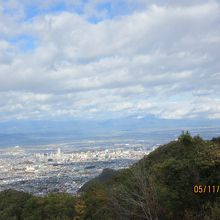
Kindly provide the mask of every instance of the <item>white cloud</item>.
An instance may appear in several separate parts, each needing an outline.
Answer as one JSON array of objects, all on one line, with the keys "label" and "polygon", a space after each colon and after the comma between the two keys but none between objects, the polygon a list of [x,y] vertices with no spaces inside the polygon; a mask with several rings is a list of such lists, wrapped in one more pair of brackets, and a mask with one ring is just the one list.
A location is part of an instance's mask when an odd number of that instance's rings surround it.
[{"label": "white cloud", "polygon": [[[0,41],[0,118],[44,118],[61,116],[80,117],[92,117],[135,114],[142,115],[152,114],[164,118],[177,118],[192,117],[219,118],[220,112],[219,88],[220,78],[220,65],[218,61],[220,56],[220,43],[219,39],[220,33],[220,5],[215,2],[208,2],[204,4],[196,4],[160,5],[159,0],[157,5],[147,5],[144,10],[139,10],[123,16],[116,16],[111,19],[105,19],[97,23],[91,23],[84,17],[71,12],[63,12],[55,14],[40,14],[29,21],[23,21],[6,15],[0,10],[1,25],[0,34],[6,36],[12,36],[16,37],[18,33],[32,36],[37,39],[37,46],[27,54],[5,38]],[[95,1],[90,6],[96,8],[97,1]]]}]

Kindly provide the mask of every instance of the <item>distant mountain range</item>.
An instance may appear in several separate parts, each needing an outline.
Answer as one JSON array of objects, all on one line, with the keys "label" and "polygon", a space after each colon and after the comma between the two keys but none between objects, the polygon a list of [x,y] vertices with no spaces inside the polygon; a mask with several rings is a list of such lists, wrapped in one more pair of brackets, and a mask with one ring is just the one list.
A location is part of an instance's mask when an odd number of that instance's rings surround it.
[{"label": "distant mountain range", "polygon": [[171,136],[171,139],[180,134],[181,130],[189,130],[194,134],[198,133],[203,136],[203,129],[219,128],[209,134],[206,129],[204,133],[207,137],[216,136],[215,131],[219,131],[220,124],[220,120],[202,119],[159,119],[152,116],[144,117],[133,116],[129,117],[101,120],[92,119],[88,120],[81,119],[59,120],[21,120],[0,122],[0,146],[10,146],[22,144],[23,145],[31,145],[52,143],[59,142],[67,142],[71,140],[100,139],[118,138],[123,139],[147,139],[152,138],[156,135],[158,140],[158,136]]},{"label": "distant mountain range", "polygon": [[8,134],[15,133],[39,133],[43,132],[52,133],[69,133],[75,132],[79,133],[88,132],[92,134],[95,133],[99,134],[102,133],[110,133],[113,131],[142,131],[148,129],[161,129],[184,128],[209,127],[220,126],[220,120],[208,119],[159,119],[152,116],[139,118],[140,117],[130,117],[100,120],[91,119],[89,120],[78,119],[74,120],[73,119],[67,120],[21,120],[0,122],[0,133]]}]

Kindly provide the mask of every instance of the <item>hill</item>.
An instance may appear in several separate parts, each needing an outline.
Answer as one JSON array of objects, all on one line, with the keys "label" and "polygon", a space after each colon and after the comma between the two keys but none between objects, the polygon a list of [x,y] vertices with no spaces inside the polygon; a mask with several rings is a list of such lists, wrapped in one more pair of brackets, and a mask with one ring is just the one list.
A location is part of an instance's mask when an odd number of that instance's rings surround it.
[{"label": "hill", "polygon": [[102,215],[107,219],[178,219],[219,219],[220,213],[220,206],[219,199],[220,191],[217,193],[220,183],[220,137],[207,142],[198,136],[192,138],[188,132],[181,135],[178,139],[160,147],[145,157],[129,169],[118,171],[109,181],[105,182],[101,181],[91,182],[90,187],[88,185],[84,193],[84,198],[87,207],[86,212],[86,219],[100,219]]},{"label": "hill", "polygon": [[188,132],[182,134],[178,139],[162,146],[153,151],[131,167],[130,168],[116,171],[107,169],[99,176],[93,180],[85,184],[76,196],[72,196],[65,194],[51,194],[45,197],[37,197],[22,192],[10,191],[0,192],[0,220],[71,220],[75,219],[100,220],[139,220],[143,219],[156,220],[215,220],[219,219],[220,213],[220,138],[214,138],[208,141],[204,140],[198,136],[192,137]]}]

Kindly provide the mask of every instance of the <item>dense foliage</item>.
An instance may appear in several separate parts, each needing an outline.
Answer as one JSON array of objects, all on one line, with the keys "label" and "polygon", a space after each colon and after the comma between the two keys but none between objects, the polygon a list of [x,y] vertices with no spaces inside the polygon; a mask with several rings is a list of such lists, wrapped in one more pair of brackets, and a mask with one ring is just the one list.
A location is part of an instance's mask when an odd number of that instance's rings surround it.
[{"label": "dense foliage", "polygon": [[220,194],[211,192],[194,193],[194,185],[203,185],[203,192],[205,186],[215,186],[220,185],[220,138],[215,138],[210,141],[206,141],[198,136],[192,138],[187,131],[181,135],[178,139],[160,147],[145,157],[129,169],[119,171],[108,182],[97,181],[88,186],[83,195],[86,204],[85,219],[102,219],[103,213],[107,216],[105,219],[158,219],[164,220],[169,219],[177,220],[182,219],[220,219],[220,202],[219,198]]},{"label": "dense foliage", "polygon": [[[145,157],[137,163],[128,169],[120,170],[119,171],[105,170],[102,175],[85,185],[77,196],[73,197],[66,194],[51,194],[45,197],[40,197],[32,196],[26,193],[18,192],[9,190],[0,193],[0,220],[70,220],[78,219],[97,220],[137,220],[142,219],[175,220],[215,220],[220,219],[220,192],[209,192],[204,190],[205,186],[220,186],[220,138],[214,138],[210,141],[206,141],[198,136],[192,138],[188,132],[182,134],[178,139],[160,147]],[[203,186],[199,190],[194,192],[194,186],[199,186]]]},{"label": "dense foliage", "polygon": [[75,207],[75,198],[69,195],[65,194],[51,194],[45,197],[38,197],[32,196],[26,193],[14,191],[12,190],[8,190],[0,193],[0,220],[68,220],[72,219],[76,214]]}]

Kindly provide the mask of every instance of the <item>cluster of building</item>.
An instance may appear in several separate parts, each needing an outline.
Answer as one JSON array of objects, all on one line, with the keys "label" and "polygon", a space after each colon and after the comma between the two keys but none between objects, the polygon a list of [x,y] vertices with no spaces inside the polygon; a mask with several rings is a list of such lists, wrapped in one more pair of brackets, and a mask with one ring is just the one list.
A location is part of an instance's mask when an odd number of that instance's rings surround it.
[{"label": "cluster of building", "polygon": [[73,193],[77,191],[85,182],[99,174],[104,168],[120,169],[128,167],[141,158],[151,150],[145,146],[135,144],[130,146],[126,145],[114,146],[107,149],[76,151],[67,150],[69,151],[62,151],[61,148],[56,149],[44,150],[36,153],[27,149],[23,149],[16,147],[11,150],[2,151],[0,155],[0,190],[4,190],[10,188],[30,192],[36,194],[45,194],[49,192],[58,191]]},{"label": "cluster of building", "polygon": [[83,151],[68,153],[63,153],[60,148],[58,148],[56,153],[53,152],[45,154],[40,153],[36,154],[35,153],[35,157],[39,159],[39,161],[44,162],[49,162],[53,161],[62,162],[83,162],[88,161],[86,162],[93,161],[100,161],[113,160],[121,158],[128,159],[138,159],[143,156],[144,152],[142,148],[138,148],[127,149],[119,148],[113,149],[97,150],[93,150]]}]

